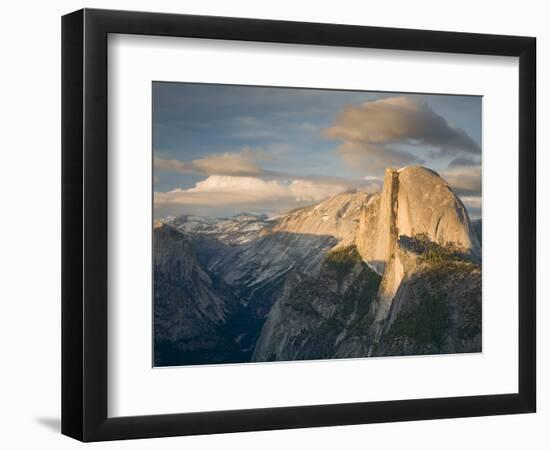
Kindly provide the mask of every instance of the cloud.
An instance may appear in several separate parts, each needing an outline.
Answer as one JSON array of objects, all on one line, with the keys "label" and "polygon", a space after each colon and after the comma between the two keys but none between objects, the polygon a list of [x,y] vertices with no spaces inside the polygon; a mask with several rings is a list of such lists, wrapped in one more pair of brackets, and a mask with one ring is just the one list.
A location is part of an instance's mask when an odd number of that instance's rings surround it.
[{"label": "cloud", "polygon": [[461,200],[467,208],[480,209],[481,209],[482,204],[482,200],[481,196],[463,196],[462,195]]},{"label": "cloud", "polygon": [[190,205],[197,204],[207,206],[216,206],[232,204],[261,203],[260,202],[271,199],[288,197],[290,193],[287,187],[276,181],[265,181],[261,179],[252,177],[230,176],[212,175],[204,180],[196,183],[194,187],[184,190],[179,188],[165,193],[159,192],[155,192],[155,203],[161,204],[171,204]]},{"label": "cloud", "polygon": [[467,209],[470,219],[477,219],[481,217],[482,207],[482,174],[480,165],[468,165],[468,162],[464,162],[462,166],[454,166],[439,173],[448,183]]},{"label": "cloud", "polygon": [[481,172],[481,166],[471,166],[469,167],[465,166],[463,167],[456,167],[440,172],[441,176],[446,180],[457,195],[462,196],[480,195],[482,187]]},{"label": "cloud", "polygon": [[424,102],[403,96],[364,102],[360,105],[349,105],[339,114],[332,126],[324,130],[325,136],[342,141],[338,151],[346,163],[359,170],[368,170],[372,172],[380,172],[389,166],[401,166],[424,163],[422,159],[411,150],[418,148],[424,151],[431,150],[433,156],[447,155],[457,151],[469,154],[480,154],[480,149],[477,143],[461,129],[452,126],[441,116],[437,114]]},{"label": "cloud", "polygon": [[462,196],[460,198],[467,210],[470,218],[473,220],[481,218],[482,206],[482,196]]},{"label": "cloud", "polygon": [[[345,186],[349,189],[368,189],[372,183],[364,182],[359,179],[355,180],[336,176],[312,174],[300,174],[265,169],[259,166],[257,162],[261,160],[266,161],[276,160],[277,156],[271,153],[283,153],[289,150],[286,146],[268,146],[268,148],[251,149],[247,148],[237,153],[229,153],[215,154],[188,162],[172,159],[154,158],[154,166],[156,170],[178,173],[184,175],[195,173],[206,175],[222,175],[237,177],[253,177],[268,180],[294,181],[302,180],[305,186],[309,183],[313,186],[331,185],[339,187]],[[161,180],[156,174],[153,181],[157,183]],[[365,178],[366,181],[381,180],[376,177],[372,179]]]},{"label": "cloud", "polygon": [[262,173],[261,167],[257,164],[257,160],[265,157],[260,150],[253,150],[245,148],[241,152],[235,153],[228,153],[214,154],[198,159],[187,162],[174,159],[170,159],[154,158],[154,166],[156,170],[172,172],[183,174],[196,173],[207,175],[255,176]]},{"label": "cloud", "polygon": [[155,192],[154,196],[155,210],[174,213],[183,211],[196,213],[213,212],[220,214],[238,213],[242,211],[281,212],[305,204],[319,201],[329,196],[347,190],[345,185],[326,184],[305,180],[294,180],[287,182],[276,180],[267,181],[257,177],[217,175],[212,175],[204,180],[196,183],[194,187],[187,189],[176,189],[166,192]]},{"label": "cloud", "polygon": [[296,201],[304,201],[306,202],[319,201],[337,193],[345,191],[346,187],[345,185],[325,184],[316,183],[312,181],[304,180],[293,180],[288,187],[291,193],[295,198]]},{"label": "cloud", "polygon": [[476,166],[480,164],[480,161],[466,156],[460,156],[450,161],[449,165],[450,168],[455,167]]},{"label": "cloud", "polygon": [[363,142],[346,141],[337,148],[338,152],[346,164],[354,169],[371,173],[382,173],[388,167],[401,167],[409,165],[414,165],[423,164],[424,160],[407,151],[402,151],[383,146],[375,145]]}]

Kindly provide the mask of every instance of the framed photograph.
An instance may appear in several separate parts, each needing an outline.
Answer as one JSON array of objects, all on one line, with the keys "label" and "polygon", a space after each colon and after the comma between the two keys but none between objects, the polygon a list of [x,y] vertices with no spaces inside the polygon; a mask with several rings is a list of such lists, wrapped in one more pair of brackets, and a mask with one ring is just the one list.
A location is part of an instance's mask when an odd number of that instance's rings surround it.
[{"label": "framed photograph", "polygon": [[93,441],[536,412],[536,402],[536,155],[536,38],[309,23],[84,9],[62,17],[62,242],[62,433],[83,441]]}]

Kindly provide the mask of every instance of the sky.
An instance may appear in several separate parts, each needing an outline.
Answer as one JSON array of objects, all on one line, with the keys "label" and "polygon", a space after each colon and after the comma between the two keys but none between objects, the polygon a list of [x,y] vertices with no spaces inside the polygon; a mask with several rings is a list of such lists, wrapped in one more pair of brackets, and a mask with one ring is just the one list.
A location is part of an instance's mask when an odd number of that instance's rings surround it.
[{"label": "sky", "polygon": [[273,215],[320,201],[333,194],[354,189],[369,192],[380,191],[385,168],[421,165],[437,171],[460,197],[472,218],[481,217],[481,96],[467,96],[243,86],[187,83],[153,82],[153,159],[154,213],[156,218],[185,214],[225,217],[244,212]]}]

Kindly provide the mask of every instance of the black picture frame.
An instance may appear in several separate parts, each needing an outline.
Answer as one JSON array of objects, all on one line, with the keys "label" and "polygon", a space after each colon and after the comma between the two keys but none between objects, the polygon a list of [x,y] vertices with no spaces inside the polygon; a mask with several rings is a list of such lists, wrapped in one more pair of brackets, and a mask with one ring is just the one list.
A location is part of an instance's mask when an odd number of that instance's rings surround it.
[{"label": "black picture frame", "polygon": [[[536,406],[536,61],[536,38],[528,37],[447,32],[234,18],[84,9],[62,17],[62,433],[83,441],[92,441],[342,425],[535,412]],[[517,393],[446,398],[439,398],[206,412],[109,418],[107,414],[108,385],[107,374],[107,269],[108,263],[107,232],[107,38],[109,33],[251,41],[487,55],[515,56],[519,58],[519,290],[519,384]]]}]

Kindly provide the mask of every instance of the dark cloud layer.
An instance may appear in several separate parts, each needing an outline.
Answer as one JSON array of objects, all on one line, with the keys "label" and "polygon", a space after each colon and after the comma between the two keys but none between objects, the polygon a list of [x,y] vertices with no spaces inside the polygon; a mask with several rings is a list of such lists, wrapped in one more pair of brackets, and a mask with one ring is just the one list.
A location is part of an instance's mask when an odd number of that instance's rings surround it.
[{"label": "dark cloud layer", "polygon": [[481,195],[482,185],[482,179],[481,166],[473,166],[469,167],[456,167],[441,172],[440,175],[446,180],[457,195],[464,195],[469,196],[473,195],[477,196]]},{"label": "dark cloud layer", "polygon": [[156,157],[154,160],[154,169],[162,171],[173,172],[183,174],[198,173],[206,175],[212,175],[255,176],[261,174],[263,171],[258,164],[257,160],[261,159],[261,152],[255,151],[248,149],[243,149],[240,153],[228,152],[220,154],[212,154],[205,157],[189,161],[182,161],[174,159],[164,159]]},{"label": "dark cloud layer", "polygon": [[451,161],[449,164],[449,168],[455,167],[459,167],[476,166],[480,164],[480,161],[470,157],[466,156],[459,156]]}]

